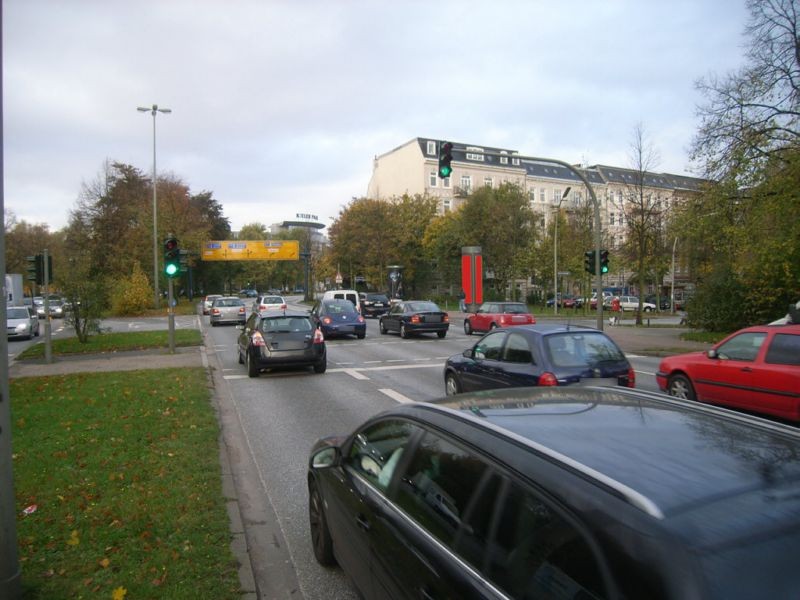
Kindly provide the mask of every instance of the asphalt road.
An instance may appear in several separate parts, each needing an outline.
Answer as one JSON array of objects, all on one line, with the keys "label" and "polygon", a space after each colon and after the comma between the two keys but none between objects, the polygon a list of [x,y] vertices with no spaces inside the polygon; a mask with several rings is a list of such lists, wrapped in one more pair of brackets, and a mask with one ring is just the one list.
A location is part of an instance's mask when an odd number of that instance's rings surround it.
[{"label": "asphalt road", "polygon": [[[341,571],[321,568],[314,559],[309,541],[307,511],[306,467],[310,446],[320,437],[350,432],[370,417],[401,402],[430,400],[444,395],[442,368],[446,358],[474,344],[480,337],[465,335],[460,322],[454,323],[445,340],[431,334],[405,340],[394,334],[380,335],[377,319],[369,319],[366,339],[346,338],[328,340],[328,371],[318,375],[311,370],[263,374],[257,379],[248,378],[244,365],[238,365],[236,343],[239,331],[235,326],[209,328],[207,316],[200,320],[206,333],[207,345],[221,368],[224,392],[231,400],[242,428],[242,446],[252,459],[256,469],[258,482],[253,482],[252,496],[261,495],[270,505],[267,513],[275,513],[281,540],[275,544],[284,548],[293,567],[298,590],[286,590],[286,597],[322,598],[356,598],[355,593]],[[637,372],[637,387],[656,390],[654,374],[659,358],[630,355]],[[262,562],[274,563],[276,559],[267,557]],[[292,583],[292,578],[284,573],[283,578]],[[271,576],[265,569],[261,577]]]}]

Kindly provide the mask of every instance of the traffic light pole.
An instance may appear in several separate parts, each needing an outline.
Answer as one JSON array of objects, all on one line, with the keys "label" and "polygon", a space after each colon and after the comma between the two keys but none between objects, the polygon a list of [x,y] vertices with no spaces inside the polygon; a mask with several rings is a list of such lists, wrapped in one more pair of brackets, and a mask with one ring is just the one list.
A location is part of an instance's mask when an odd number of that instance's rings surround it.
[{"label": "traffic light pole", "polygon": [[51,317],[49,307],[49,281],[50,277],[49,266],[49,257],[48,250],[44,248],[43,255],[43,289],[43,301],[45,316],[45,362],[48,364],[53,363],[51,333]]},{"label": "traffic light pole", "polygon": [[171,276],[168,280],[168,330],[169,350],[170,354],[175,354],[175,322],[174,299],[174,281]]}]

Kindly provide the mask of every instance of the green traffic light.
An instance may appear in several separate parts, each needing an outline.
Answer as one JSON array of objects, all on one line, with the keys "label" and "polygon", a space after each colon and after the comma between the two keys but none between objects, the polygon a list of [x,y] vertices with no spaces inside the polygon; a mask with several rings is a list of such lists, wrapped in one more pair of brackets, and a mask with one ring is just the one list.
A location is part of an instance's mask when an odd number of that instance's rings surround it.
[{"label": "green traffic light", "polygon": [[178,271],[178,266],[173,263],[169,263],[165,265],[165,272],[167,276],[174,276]]},{"label": "green traffic light", "polygon": [[442,178],[448,178],[451,174],[452,172],[452,168],[448,166],[441,166],[439,170],[439,176]]}]

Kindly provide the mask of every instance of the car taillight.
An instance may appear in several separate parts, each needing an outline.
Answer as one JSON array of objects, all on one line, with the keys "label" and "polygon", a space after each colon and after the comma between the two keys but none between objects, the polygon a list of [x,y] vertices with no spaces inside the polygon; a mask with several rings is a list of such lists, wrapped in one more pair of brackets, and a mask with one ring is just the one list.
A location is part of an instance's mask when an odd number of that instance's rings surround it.
[{"label": "car taillight", "polygon": [[255,347],[263,347],[267,345],[261,333],[256,331],[251,337],[252,345]]},{"label": "car taillight", "polygon": [[413,315],[410,320],[411,323],[420,323],[420,319],[419,315]]},{"label": "car taillight", "polygon": [[634,369],[631,366],[628,371],[627,382],[627,387],[631,388],[635,388],[635,382],[636,378]]},{"label": "car taillight", "polygon": [[558,386],[558,381],[554,374],[549,372],[545,372],[540,376],[539,381],[539,386]]},{"label": "car taillight", "polygon": [[285,310],[286,310],[287,306],[285,303],[280,306],[280,309]]},{"label": "car taillight", "polygon": [[314,344],[319,344],[324,342],[324,337],[322,332],[320,329],[316,329],[314,334],[313,343]]},{"label": "car taillight", "polygon": [[362,317],[364,316],[359,315],[357,321],[360,323],[364,323],[365,321],[366,320]]},{"label": "car taillight", "polygon": [[503,325],[510,323],[512,319],[509,315],[508,315],[502,314],[504,315],[500,315],[500,324]]},{"label": "car taillight", "polygon": [[322,318],[322,322],[327,325],[331,324],[332,323],[332,319],[331,318],[326,316]]},{"label": "car taillight", "polygon": [[536,321],[535,317],[531,316],[530,321],[531,324],[535,324],[536,322]]},{"label": "car taillight", "polygon": [[442,322],[448,323],[449,321],[449,316],[448,314],[444,314],[442,318]]},{"label": "car taillight", "polygon": [[259,311],[262,311],[267,309],[267,306],[263,304],[260,304],[259,307]]}]

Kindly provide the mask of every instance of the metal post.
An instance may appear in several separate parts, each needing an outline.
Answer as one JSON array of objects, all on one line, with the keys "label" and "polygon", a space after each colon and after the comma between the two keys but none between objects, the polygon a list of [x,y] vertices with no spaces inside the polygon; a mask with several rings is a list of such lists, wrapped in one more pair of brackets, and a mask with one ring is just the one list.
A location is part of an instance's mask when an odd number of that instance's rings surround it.
[{"label": "metal post", "polygon": [[673,315],[675,311],[674,296],[675,274],[675,257],[676,249],[678,238],[676,237],[674,241],[672,253],[671,276],[670,311]]},{"label": "metal post", "polygon": [[51,317],[49,309],[49,257],[48,250],[44,248],[43,255],[43,276],[44,274],[43,286],[44,290],[43,295],[43,301],[45,316],[45,361],[48,365],[53,362],[52,352],[51,329]]},{"label": "metal post", "polygon": [[170,354],[175,354],[175,329],[174,306],[174,281],[171,276],[168,280],[168,330],[169,350]]}]

